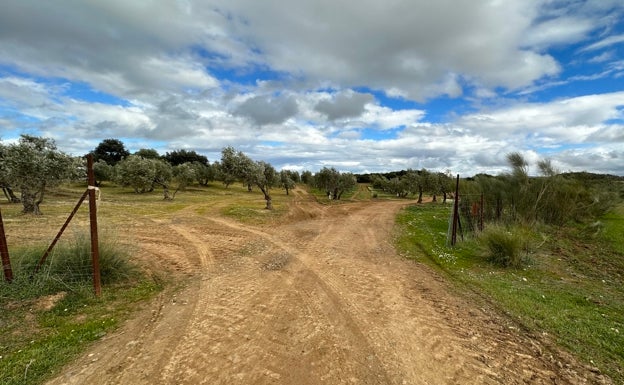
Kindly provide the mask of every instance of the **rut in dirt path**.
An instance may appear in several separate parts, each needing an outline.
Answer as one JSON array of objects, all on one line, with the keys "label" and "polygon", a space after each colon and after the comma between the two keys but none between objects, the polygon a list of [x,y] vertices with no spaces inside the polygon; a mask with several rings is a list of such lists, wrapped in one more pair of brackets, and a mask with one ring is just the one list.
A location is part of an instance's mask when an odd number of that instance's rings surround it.
[{"label": "rut in dirt path", "polygon": [[425,267],[397,257],[391,242],[394,217],[404,202],[372,202],[323,207],[299,194],[284,225],[264,228],[246,225],[224,218],[207,218],[189,214],[192,210],[159,224],[155,234],[144,234],[147,249],[195,277],[187,288],[155,304],[150,316],[131,321],[120,333],[107,338],[50,384],[355,384],[576,384],[589,383],[570,366],[564,369],[557,367],[537,342],[517,334],[488,312],[468,306],[451,293],[443,281]]}]

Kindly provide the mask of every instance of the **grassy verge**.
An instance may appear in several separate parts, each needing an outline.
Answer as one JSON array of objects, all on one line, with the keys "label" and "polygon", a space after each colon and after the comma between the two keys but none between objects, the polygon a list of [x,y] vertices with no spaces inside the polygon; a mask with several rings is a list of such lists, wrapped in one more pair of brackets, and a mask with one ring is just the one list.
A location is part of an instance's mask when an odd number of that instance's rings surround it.
[{"label": "grassy verge", "polygon": [[12,283],[0,282],[0,323],[2,330],[0,337],[0,383],[8,385],[17,384],[39,384],[74,357],[93,341],[97,340],[118,326],[120,321],[130,314],[137,303],[149,297],[159,289],[157,282],[144,276],[133,266],[128,263],[128,256],[120,246],[104,239],[100,243],[100,258],[102,281],[105,286],[102,297],[94,297],[91,281],[90,256],[90,243],[87,237],[80,236],[68,242],[59,243],[40,272],[31,278],[34,267],[45,247],[30,246],[15,250],[12,255],[14,279]]},{"label": "grassy verge", "polygon": [[494,302],[505,312],[532,332],[549,334],[562,346],[574,353],[589,365],[597,367],[618,383],[624,383],[624,291],[621,284],[624,273],[624,241],[621,236],[624,232],[624,207],[620,207],[603,218],[601,222],[593,225],[563,228],[540,228],[533,231],[533,247],[522,268],[498,268],[486,260],[476,239],[467,239],[453,248],[445,246],[451,205],[427,204],[409,207],[401,213],[397,221],[402,233],[397,242],[403,253],[444,272],[451,279],[463,287],[479,293]]}]

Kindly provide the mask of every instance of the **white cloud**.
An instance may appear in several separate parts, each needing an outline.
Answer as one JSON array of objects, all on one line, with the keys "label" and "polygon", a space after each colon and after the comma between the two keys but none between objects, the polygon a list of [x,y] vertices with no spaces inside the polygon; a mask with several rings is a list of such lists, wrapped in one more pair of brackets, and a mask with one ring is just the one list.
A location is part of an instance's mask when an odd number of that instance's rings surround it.
[{"label": "white cloud", "polygon": [[[28,131],[53,136],[61,146],[80,154],[94,148],[101,139],[115,137],[131,139],[134,146],[157,146],[160,152],[184,147],[200,150],[216,161],[223,146],[234,145],[254,158],[268,160],[278,167],[298,165],[312,170],[331,165],[358,172],[424,167],[473,174],[479,172],[497,173],[505,168],[505,153],[516,149],[535,159],[550,150],[563,169],[594,165],[596,170],[616,170],[621,161],[623,92],[617,92],[534,102],[541,90],[559,88],[571,82],[623,77],[624,64],[613,60],[623,35],[610,35],[622,9],[621,1],[577,2],[526,0],[458,2],[454,0],[333,1],[311,0],[293,2],[241,0],[150,2],[107,1],[90,2],[6,0],[0,15],[0,122],[3,134]],[[555,59],[553,52],[572,43],[587,47],[577,52],[599,67],[594,75],[568,76],[567,63]],[[72,93],[74,82],[124,101],[115,105]],[[463,100],[459,109],[439,112],[439,104],[426,104],[432,98]],[[372,129],[393,139],[375,140],[363,139]],[[428,121],[429,115],[457,117],[447,122]],[[379,96],[378,90],[398,100],[399,107]],[[584,164],[574,156],[595,160]],[[586,43],[598,35],[600,40]]]},{"label": "white cloud", "polygon": [[595,27],[594,20],[588,19],[581,19],[577,17],[569,17],[566,16],[548,20],[536,25],[528,31],[524,39],[524,45],[528,47],[548,47],[553,45],[568,44],[577,42],[583,40]]},{"label": "white cloud", "polygon": [[403,126],[408,126],[416,123],[421,120],[425,113],[423,110],[396,110],[394,111],[388,108],[377,105],[366,105],[366,112],[362,117],[362,124],[368,127],[377,127],[382,130],[395,128]]},{"label": "white cloud", "polygon": [[622,118],[621,108],[624,104],[624,91],[610,94],[590,95],[560,100],[548,103],[520,104],[487,113],[470,114],[461,118],[457,123],[476,132],[482,132],[490,137],[497,137],[502,138],[511,136],[524,137],[533,135],[533,139],[539,141],[550,141],[562,143],[580,143],[584,141],[608,120]]},{"label": "white cloud", "polygon": [[583,51],[590,51],[600,49],[621,43],[624,43],[624,34],[620,35],[618,35],[610,36],[604,39],[590,45],[584,48],[583,47]]},{"label": "white cloud", "polygon": [[456,96],[462,93],[454,74],[460,74],[483,84],[513,88],[525,86],[542,77],[555,73],[559,69],[550,56],[520,48],[538,8],[538,3],[534,1],[502,2],[477,1],[463,4],[451,1],[397,1],[381,3],[371,0],[353,2],[307,1],[285,6],[281,1],[226,1],[221,8],[241,17],[239,22],[232,20],[229,27],[262,53],[262,60],[272,68],[313,78],[323,78],[344,86],[368,85],[395,95],[399,93],[418,99],[445,94]]}]

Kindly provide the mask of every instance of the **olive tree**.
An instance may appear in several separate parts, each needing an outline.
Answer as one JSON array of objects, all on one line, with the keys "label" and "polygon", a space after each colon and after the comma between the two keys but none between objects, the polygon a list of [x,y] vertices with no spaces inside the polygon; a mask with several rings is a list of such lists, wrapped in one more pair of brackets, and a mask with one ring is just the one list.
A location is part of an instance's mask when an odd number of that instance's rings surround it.
[{"label": "olive tree", "polygon": [[95,182],[98,187],[105,180],[110,181],[114,179],[114,167],[102,160],[97,160],[99,161],[94,162],[93,167],[94,174],[96,182]]},{"label": "olive tree", "polygon": [[195,179],[199,185],[203,186],[207,186],[209,182],[215,180],[217,166],[214,164],[210,165],[210,164],[207,165],[200,162],[194,161],[195,162],[189,163],[192,167],[194,171]]},{"label": "olive tree", "polygon": [[249,177],[248,183],[249,182],[258,187],[264,195],[264,198],[266,202],[266,209],[271,210],[273,209],[272,203],[272,199],[270,195],[270,189],[279,183],[278,173],[272,165],[263,161],[259,161],[254,163],[248,175]]},{"label": "olive tree", "polygon": [[313,179],[314,177],[311,171],[306,170],[302,172],[300,178],[302,183],[312,186],[314,183]]},{"label": "olive tree", "polygon": [[298,173],[295,171],[285,170],[281,170],[279,174],[280,182],[280,186],[285,189],[286,193],[286,195],[289,195],[289,191],[293,189],[296,185],[296,181],[298,178]]},{"label": "olive tree", "polygon": [[[20,199],[16,196],[8,181],[4,171],[3,165],[4,164],[0,163],[0,186],[5,196],[10,203],[20,203]],[[0,142],[0,160],[4,159],[3,158],[3,154],[5,147]]]},{"label": "olive tree", "polygon": [[263,161],[257,161],[255,162],[241,151],[236,151],[233,147],[229,146],[222,150],[222,157],[219,166],[220,176],[226,187],[230,184],[237,180],[242,180],[250,192],[253,185],[259,188],[263,194],[266,202],[266,209],[272,209],[272,198],[270,194],[270,189],[276,186],[280,181],[278,173],[272,165]]},{"label": "olive tree", "polygon": [[439,172],[436,174],[435,183],[435,189],[437,193],[441,193],[443,196],[443,202],[441,203],[446,203],[449,193],[454,190],[453,182],[453,178],[451,177],[450,172],[445,173]]},{"label": "olive tree", "polygon": [[245,155],[241,152],[237,152],[233,147],[229,146],[222,149],[221,161],[218,166],[219,172],[219,177],[226,187],[233,183],[239,179],[243,179],[246,174],[248,174],[244,169],[245,167],[249,167],[253,162]]},{"label": "olive tree", "polygon": [[[168,182],[168,184],[163,184],[163,188],[168,192],[165,195],[165,199],[174,199],[178,191],[183,191],[196,180],[196,171],[197,173],[196,164],[198,162],[188,162],[173,167],[172,172],[172,178]],[[168,193],[169,188],[173,188],[174,192],[169,196]]]},{"label": "olive tree", "polygon": [[0,179],[10,187],[20,191],[24,213],[38,215],[42,214],[39,207],[43,200],[46,188],[53,187],[70,178],[75,172],[74,168],[75,164],[72,157],[58,150],[53,139],[26,135],[22,135],[17,144],[3,145],[0,152]]},{"label": "olive tree", "polygon": [[153,190],[155,181],[157,176],[156,162],[166,163],[165,162],[158,160],[144,158],[140,156],[130,155],[118,163],[115,167],[115,181],[122,186],[131,187],[137,193],[145,193]]},{"label": "olive tree", "polygon": [[252,191],[252,186],[255,186],[256,174],[256,165],[254,161],[241,151],[236,151],[233,147],[229,146],[222,150],[222,155],[220,165],[220,175],[224,184],[228,187],[232,183],[237,180],[242,181],[245,186],[247,186],[248,191]]},{"label": "olive tree", "polygon": [[339,200],[344,192],[349,190],[356,186],[357,182],[356,177],[351,173],[341,173],[334,168],[329,168],[325,167],[314,176],[314,181],[317,188],[323,189],[330,199]]}]

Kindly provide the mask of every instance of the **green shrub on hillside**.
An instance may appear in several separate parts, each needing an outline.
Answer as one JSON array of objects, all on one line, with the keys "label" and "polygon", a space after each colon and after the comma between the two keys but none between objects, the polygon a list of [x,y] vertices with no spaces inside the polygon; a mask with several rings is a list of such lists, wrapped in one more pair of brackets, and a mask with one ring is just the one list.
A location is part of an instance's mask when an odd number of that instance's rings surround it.
[{"label": "green shrub on hillside", "polygon": [[526,258],[528,250],[528,237],[523,229],[519,227],[506,228],[501,226],[490,226],[479,236],[479,243],[483,249],[486,257],[488,261],[498,266],[505,267],[512,267],[516,268],[521,266]]}]

